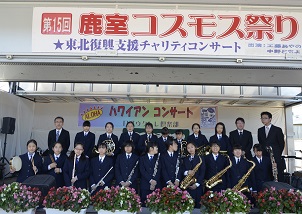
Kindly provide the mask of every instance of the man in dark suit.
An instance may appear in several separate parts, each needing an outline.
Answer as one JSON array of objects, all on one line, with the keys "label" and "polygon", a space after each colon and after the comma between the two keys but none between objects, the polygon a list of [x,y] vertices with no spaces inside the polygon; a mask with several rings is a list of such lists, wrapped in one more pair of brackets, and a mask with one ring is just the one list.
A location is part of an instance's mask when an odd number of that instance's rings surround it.
[{"label": "man in dark suit", "polygon": [[253,145],[253,140],[251,132],[244,129],[245,123],[244,119],[240,117],[238,117],[235,121],[235,122],[237,129],[229,133],[229,138],[232,146],[237,145],[241,145],[243,154],[247,159],[251,160],[252,158],[251,149]]},{"label": "man in dark suit", "polygon": [[281,128],[273,125],[271,123],[272,118],[272,114],[269,112],[262,112],[261,115],[261,120],[264,126],[258,129],[258,140],[263,149],[263,156],[271,157],[270,156],[270,155],[266,148],[271,145],[274,158],[277,165],[278,175],[278,179],[279,183],[284,181],[284,177],[283,173],[285,168],[285,164],[281,157],[284,147],[285,142],[284,139],[284,135]]},{"label": "man in dark suit", "polygon": [[48,149],[50,153],[52,151],[52,147],[55,142],[59,142],[61,143],[63,148],[62,153],[66,155],[70,145],[70,136],[68,131],[62,128],[64,123],[64,119],[61,117],[59,116],[54,119],[55,129],[49,131],[48,138]]},{"label": "man in dark suit", "polygon": [[85,156],[86,156],[90,158],[92,157],[92,153],[95,143],[95,134],[89,131],[91,125],[89,121],[84,121],[83,124],[83,130],[82,132],[78,132],[75,137],[74,142],[74,147],[76,143],[81,142],[84,146],[84,152]]}]

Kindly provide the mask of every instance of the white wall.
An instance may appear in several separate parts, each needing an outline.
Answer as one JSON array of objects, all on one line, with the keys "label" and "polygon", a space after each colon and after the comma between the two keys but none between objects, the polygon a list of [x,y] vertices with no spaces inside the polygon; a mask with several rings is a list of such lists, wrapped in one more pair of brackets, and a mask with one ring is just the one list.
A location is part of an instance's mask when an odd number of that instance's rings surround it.
[{"label": "white wall", "polygon": [[[79,103],[59,103],[43,104],[37,103],[35,107],[33,134],[34,137],[38,142],[42,149],[47,149],[47,138],[49,130],[54,129],[54,125],[53,120],[56,116],[61,116],[65,119],[64,128],[70,132],[71,138],[71,142],[73,142],[76,133],[82,130],[82,127],[77,127],[78,121],[77,117],[79,108]],[[227,133],[235,129],[235,119],[238,117],[243,117],[246,122],[246,129],[251,131],[253,135],[254,143],[257,143],[257,132],[258,128],[262,126],[260,119],[260,113],[263,111],[268,111],[273,114],[273,118],[272,123],[282,128],[285,133],[285,119],[284,112],[283,108],[251,107],[218,107],[218,121],[225,123]],[[97,134],[96,138],[105,131],[104,127],[92,127],[91,131]],[[202,132],[208,138],[214,134],[214,129],[203,129]],[[115,129],[114,132],[115,134],[120,135],[123,129]],[[188,129],[192,129],[189,126]]]}]

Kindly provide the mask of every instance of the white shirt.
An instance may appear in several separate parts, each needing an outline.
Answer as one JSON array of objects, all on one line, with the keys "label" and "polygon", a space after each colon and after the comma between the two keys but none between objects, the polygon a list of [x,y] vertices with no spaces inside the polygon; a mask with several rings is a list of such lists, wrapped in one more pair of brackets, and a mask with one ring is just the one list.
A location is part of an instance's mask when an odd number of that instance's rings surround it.
[{"label": "white shirt", "polygon": [[126,159],[128,159],[128,156],[130,160],[132,153],[128,153],[130,154],[126,153]]},{"label": "white shirt", "polygon": [[59,131],[59,136],[61,134],[62,128],[60,130],[56,129],[56,136]]},{"label": "white shirt", "polygon": [[243,135],[243,130],[239,130],[237,129],[239,136],[241,132]]},{"label": "white shirt", "polygon": [[171,153],[173,157],[174,152],[167,151],[169,156],[171,157]]},{"label": "white shirt", "polygon": [[105,156],[101,157],[100,155],[99,157],[99,161],[102,161],[103,163]]},{"label": "white shirt", "polygon": [[235,157],[235,163],[237,164],[239,160],[240,163],[240,158]]},{"label": "white shirt", "polygon": [[128,132],[129,137],[131,135],[133,135],[133,132]]},{"label": "white shirt", "polygon": [[217,138],[219,139],[222,138],[222,134],[217,134]]},{"label": "white shirt", "polygon": [[150,161],[151,155],[153,160],[154,157],[155,156],[148,153],[148,157]]},{"label": "white shirt", "polygon": [[31,160],[29,159],[34,158],[35,153],[30,154],[28,151],[28,159]]},{"label": "white shirt", "polygon": [[111,134],[113,133],[107,133],[107,138],[111,138]]},{"label": "white shirt", "polygon": [[262,162],[262,158],[263,157],[259,158],[256,156],[257,159],[259,163]]},{"label": "white shirt", "polygon": [[84,136],[88,135],[89,131],[87,132],[84,131]]},{"label": "white shirt", "polygon": [[57,155],[54,154],[55,160],[58,159],[59,159],[60,155],[61,154]]},{"label": "white shirt", "polygon": [[216,155],[212,153],[214,159],[216,162],[217,157],[218,159],[218,154]]},{"label": "white shirt", "polygon": [[197,134],[198,135],[194,134],[195,138],[198,138],[199,135]]}]

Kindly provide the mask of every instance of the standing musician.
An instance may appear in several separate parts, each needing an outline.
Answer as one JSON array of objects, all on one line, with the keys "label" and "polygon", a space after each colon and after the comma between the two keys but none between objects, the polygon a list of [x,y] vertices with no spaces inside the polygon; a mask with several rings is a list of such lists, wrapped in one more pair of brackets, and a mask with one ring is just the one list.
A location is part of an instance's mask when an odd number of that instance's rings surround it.
[{"label": "standing musician", "polygon": [[178,187],[181,179],[181,173],[180,166],[181,168],[180,156],[178,152],[177,153],[178,147],[178,145],[176,140],[168,139],[165,143],[166,148],[166,152],[162,154],[161,153],[162,177],[163,181],[164,179],[164,184]]},{"label": "standing musician", "polygon": [[285,163],[283,159],[281,159],[281,156],[285,145],[284,136],[281,128],[273,125],[271,123],[272,118],[272,114],[269,112],[262,112],[261,115],[261,120],[264,126],[258,129],[258,140],[263,149],[263,156],[271,157],[269,152],[267,152],[267,147],[271,146],[273,155],[277,165],[278,176],[278,180],[279,182],[283,182],[284,181],[284,177],[283,173],[285,168]]},{"label": "standing musician", "polygon": [[247,191],[251,191],[256,188],[255,187],[255,181],[254,172],[252,171],[248,171],[253,169],[251,163],[248,162],[242,155],[242,150],[240,145],[234,145],[233,149],[233,153],[234,155],[231,159],[232,163],[232,167],[230,168],[229,173],[230,181],[228,187],[230,188],[234,188],[244,176],[245,178],[245,182],[239,185],[243,188],[246,187],[249,187],[245,190]]},{"label": "standing musician", "polygon": [[[114,170],[110,170],[113,165],[113,161],[112,157],[108,157],[106,156],[107,144],[105,143],[100,143],[99,145],[98,143],[98,148],[99,156],[97,157],[92,158],[91,162],[90,163],[90,178],[89,176],[90,185],[91,189],[96,193],[98,190],[103,189],[107,186],[110,187],[113,179],[114,177]],[[108,174],[106,173],[109,172]]]},{"label": "standing musician", "polygon": [[[17,178],[17,182],[21,183],[25,181],[28,177],[36,175],[38,173],[42,173],[42,157],[36,153],[37,146],[37,142],[33,139],[32,139],[27,142],[27,150],[28,152],[24,154],[19,156],[21,158],[22,162],[22,166]],[[9,173],[13,173],[17,170],[15,168],[11,168]]]},{"label": "standing musician", "polygon": [[118,137],[114,134],[113,133],[114,126],[112,122],[107,122],[105,125],[106,133],[103,134],[99,136],[98,145],[102,143],[106,140],[111,140],[113,141],[115,145],[115,149],[113,153],[107,153],[108,156],[112,156],[114,157],[113,160],[115,161],[116,158],[120,151],[120,149],[118,143]]},{"label": "standing musician", "polygon": [[[188,142],[186,147],[188,152],[189,156],[185,157],[183,161],[183,175],[185,176],[181,184],[182,189],[182,185],[186,185],[188,187],[188,191],[189,193],[195,201],[195,208],[200,208],[200,199],[203,194],[203,186],[202,186],[205,174],[205,168],[204,159],[199,156],[195,153],[196,149],[196,145],[192,142]],[[188,183],[184,184],[185,180],[190,177],[192,177],[192,179],[188,179]],[[196,180],[193,179],[195,178]]]},{"label": "standing musician", "polygon": [[206,139],[205,135],[201,134],[200,127],[201,126],[197,123],[194,123],[192,126],[192,128],[193,134],[189,135],[187,139],[187,142],[193,142],[197,148],[203,146],[205,146],[209,145],[207,138]]},{"label": "standing musician", "polygon": [[120,185],[121,186],[134,188],[137,192],[138,188],[137,185],[137,181],[139,169],[139,156],[133,153],[134,149],[134,146],[133,141],[127,140],[129,141],[124,142],[123,150],[124,152],[119,155],[118,156],[115,165],[115,169],[116,185]]},{"label": "standing musician", "polygon": [[146,146],[147,142],[156,142],[156,144],[158,139],[157,136],[153,134],[153,124],[149,122],[148,121],[145,125],[145,134],[140,136],[139,142],[138,145],[139,154],[142,155],[146,150]]},{"label": "standing musician", "polygon": [[84,154],[84,147],[82,143],[76,143],[74,150],[71,153],[69,157],[65,162],[63,167],[63,171],[65,186],[74,186],[78,188],[87,189],[87,180],[89,176],[89,160]]},{"label": "standing musician", "polygon": [[230,143],[230,141],[227,135],[226,136],[226,131],[224,123],[220,122],[218,122],[215,127],[215,135],[211,136],[210,138],[210,142],[219,142],[220,147],[220,151],[225,151],[230,156],[232,156],[232,147]]},{"label": "standing musician", "polygon": [[169,129],[167,127],[163,127],[161,131],[162,136],[159,139],[158,137],[157,144],[158,142],[159,153],[163,154],[164,153],[167,151],[166,146],[166,144],[165,144],[169,137]]},{"label": "standing musician", "polygon": [[235,120],[235,122],[237,129],[230,132],[229,134],[229,138],[232,146],[237,145],[241,145],[243,154],[247,159],[251,160],[252,158],[251,150],[253,145],[253,140],[251,132],[244,129],[245,124],[245,120],[243,118],[239,117]]},{"label": "standing musician", "polygon": [[[226,190],[229,179],[227,171],[230,168],[231,164],[226,156],[223,155],[219,153],[220,149],[220,142],[215,142],[215,141],[210,143],[211,151],[211,153],[205,156],[206,170],[205,175],[205,179],[207,180],[212,179],[213,181],[217,181],[221,178],[221,182],[219,182],[211,187],[212,188],[208,187],[206,189],[208,192],[208,190],[216,192],[220,192],[222,190]],[[211,186],[212,184],[208,185]]]},{"label": "standing musician", "polygon": [[134,153],[138,155],[139,153],[138,144],[140,136],[138,133],[134,132],[134,122],[132,121],[128,121],[126,125],[127,132],[122,133],[119,139],[119,148],[121,149],[123,146],[125,142],[129,140],[133,142],[134,146],[133,154]]},{"label": "standing musician", "polygon": [[252,159],[252,161],[254,161],[256,165],[254,169],[255,181],[255,187],[254,191],[260,192],[259,191],[263,190],[263,183],[265,182],[272,181],[272,164],[269,158],[265,156],[262,155],[263,151],[262,146],[259,144],[255,144],[253,147],[253,148],[255,155]]},{"label": "standing musician", "polygon": [[161,166],[160,155],[158,152],[158,147],[156,142],[149,141],[148,143],[147,141],[146,153],[140,157],[140,163],[139,165],[141,177],[140,184],[140,191],[141,199],[143,206],[145,205],[146,197],[148,194],[152,193],[155,189],[160,188],[160,178]]},{"label": "standing musician", "polygon": [[[181,149],[183,148],[182,143],[183,145],[183,140],[185,142],[183,139],[183,131],[180,129],[179,129],[175,131],[176,139],[177,145],[178,143],[178,152],[179,152],[181,157],[183,157],[183,155]],[[187,152],[185,148],[185,153]]]},{"label": "standing musician", "polygon": [[90,125],[91,127],[90,121],[84,121],[83,124],[83,130],[82,132],[78,132],[75,137],[74,141],[74,145],[78,142],[82,142],[84,146],[84,153],[87,157],[91,158],[92,156],[92,152],[95,145],[95,134],[91,132],[90,131]]},{"label": "standing musician", "polygon": [[49,131],[48,138],[48,147],[49,153],[51,153],[53,144],[59,141],[62,145],[63,149],[62,153],[66,155],[70,145],[70,136],[68,131],[64,129],[63,130],[64,121],[63,117],[59,117],[59,116],[54,119],[54,121],[55,129]]},{"label": "standing musician", "polygon": [[62,151],[62,145],[60,142],[56,142],[53,146],[52,148],[53,154],[50,154],[44,158],[43,169],[44,173],[54,176],[54,177],[56,181],[56,187],[63,187],[64,185],[63,167],[67,157],[66,155],[61,153]]}]

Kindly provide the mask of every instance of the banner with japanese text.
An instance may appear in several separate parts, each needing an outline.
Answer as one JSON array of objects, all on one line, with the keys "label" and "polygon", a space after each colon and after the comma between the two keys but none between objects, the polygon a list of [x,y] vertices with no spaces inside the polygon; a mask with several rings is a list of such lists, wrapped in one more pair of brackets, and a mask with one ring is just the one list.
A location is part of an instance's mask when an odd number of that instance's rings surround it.
[{"label": "banner with japanese text", "polygon": [[177,129],[178,128],[187,129],[191,129],[192,123],[200,123],[201,113],[201,106],[172,105],[138,104],[94,104],[80,103],[79,109],[78,122],[78,126],[82,126],[83,121],[87,120],[91,122],[91,126],[96,127],[105,127],[106,122],[112,122],[116,128],[124,128],[128,121],[133,121],[136,128],[144,128],[146,122],[151,122],[155,128],[153,129],[165,127]]},{"label": "banner with japanese text", "polygon": [[156,9],[88,8],[67,8],[35,7],[33,11],[32,36],[32,52],[70,54],[90,54],[98,56],[115,55],[165,55],[180,55],[223,56],[279,57],[298,56],[301,52],[301,42],[302,34],[299,26],[302,22],[302,13],[296,12],[269,11],[221,10],[190,10]]}]

